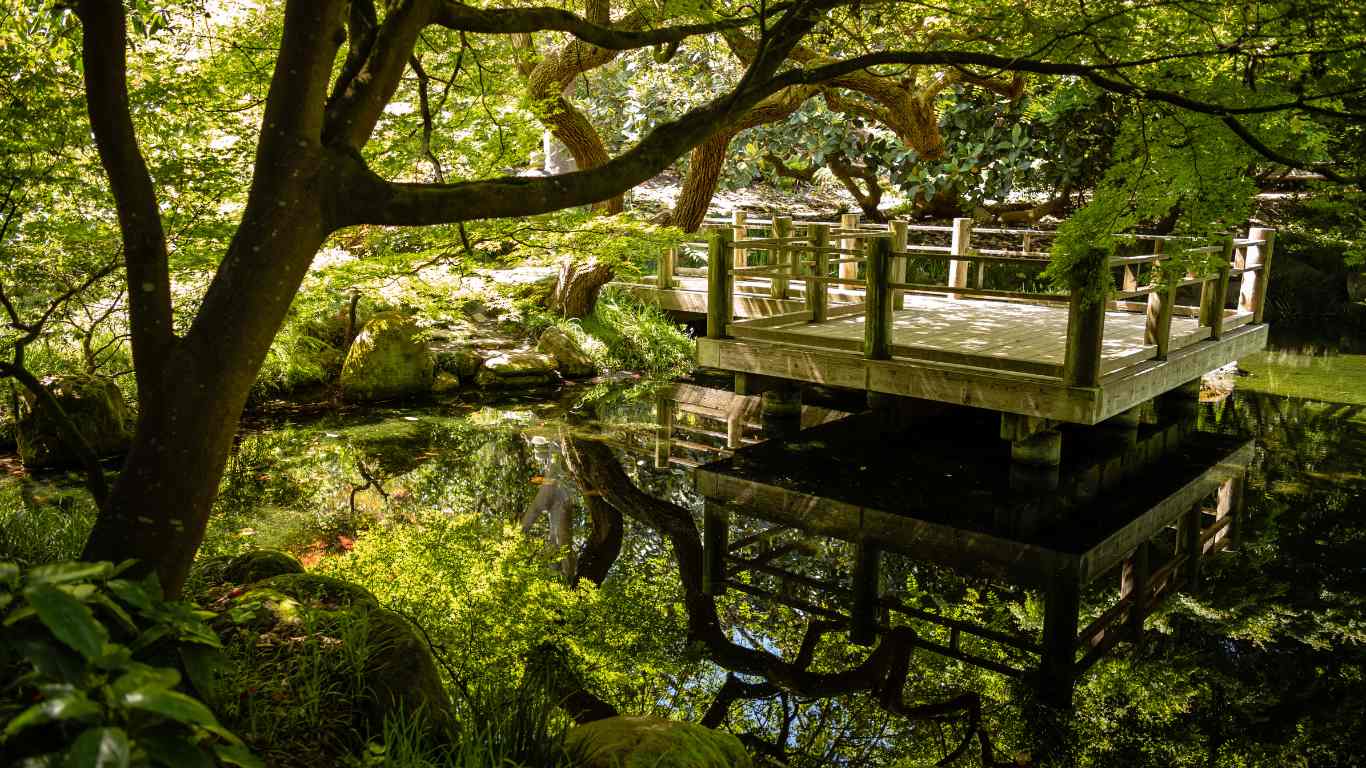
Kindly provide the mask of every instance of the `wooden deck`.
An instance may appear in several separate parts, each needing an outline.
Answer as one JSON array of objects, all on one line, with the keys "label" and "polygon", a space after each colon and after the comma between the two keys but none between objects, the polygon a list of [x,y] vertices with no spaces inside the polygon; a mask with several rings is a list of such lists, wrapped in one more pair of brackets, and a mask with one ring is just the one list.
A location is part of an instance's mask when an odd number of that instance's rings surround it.
[{"label": "wooden deck", "polygon": [[[1114,257],[1092,273],[1110,273],[1114,285],[1062,294],[1004,286],[1021,285],[1016,276],[1048,265],[1047,253],[1030,249],[1052,233],[1035,230],[972,229],[971,220],[959,220],[951,227],[914,227],[898,221],[884,228],[794,224],[777,219],[735,229],[712,229],[708,234],[709,272],[705,278],[664,264],[653,281],[628,286],[633,293],[673,312],[708,313],[708,336],[698,342],[698,364],[739,374],[840,387],[983,408],[1056,422],[1096,424],[1266,346],[1267,328],[1262,320],[1274,233],[1260,228],[1215,245],[1180,243],[1188,254],[1204,254],[1220,267],[1173,282],[1159,277],[1164,245],[1175,238],[1136,234],[1137,252]],[[1021,248],[972,249],[973,232],[997,238],[1023,237]],[[947,259],[947,280],[938,285],[911,263]],[[1182,292],[1198,292],[1199,305],[1178,305]],[[945,245],[924,244],[936,237],[951,237]],[[1108,301],[1086,298],[1109,290]]]}]

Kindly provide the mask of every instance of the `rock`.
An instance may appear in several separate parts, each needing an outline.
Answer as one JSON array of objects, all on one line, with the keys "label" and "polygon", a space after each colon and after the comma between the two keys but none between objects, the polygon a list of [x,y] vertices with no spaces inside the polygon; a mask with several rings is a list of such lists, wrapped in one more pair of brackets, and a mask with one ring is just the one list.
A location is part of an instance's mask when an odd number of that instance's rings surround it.
[{"label": "rock", "polygon": [[237,584],[248,584],[279,575],[304,573],[304,569],[300,562],[292,556],[282,551],[267,549],[261,549],[244,553],[232,559],[222,567],[221,581]]},{"label": "rock", "polygon": [[566,735],[565,745],[571,752],[584,755],[583,768],[748,768],[752,762],[738,739],[733,735],[690,723],[653,717],[618,716],[595,721],[571,728]]},{"label": "rock", "polygon": [[[238,670],[238,683],[284,703],[321,679],[330,686],[324,701],[312,704],[330,709],[323,722],[336,723],[337,732],[316,734],[321,741],[344,743],[354,729],[364,736],[382,734],[386,717],[421,711],[431,735],[446,738],[455,730],[453,709],[429,645],[400,614],[381,608],[372,594],[361,586],[325,576],[289,573],[264,579],[228,599],[214,623],[222,634],[249,632],[257,636],[256,641],[225,643],[227,651],[238,656],[230,661]],[[281,679],[281,670],[296,670],[314,680]],[[250,678],[259,669],[260,680]]]},{"label": "rock", "polygon": [[455,720],[451,704],[429,645],[400,614],[384,609],[370,611],[367,637],[368,653],[364,679],[369,695],[365,699],[365,721],[371,733],[382,733],[386,716],[400,712],[414,713],[420,709],[425,717],[427,726],[435,732],[448,734],[454,731]]},{"label": "rock", "polygon": [[[45,378],[43,382],[96,455],[104,457],[126,452],[132,440],[132,417],[119,389],[111,379],[79,375],[65,375]],[[79,463],[78,453],[62,438],[57,414],[25,390],[21,399],[21,411],[16,430],[17,447],[24,465],[31,468],[57,467]]]},{"label": "rock", "polygon": [[474,349],[468,346],[451,344],[433,348],[437,369],[456,375],[460,380],[472,380],[479,368],[483,365],[484,357]]},{"label": "rock", "polygon": [[460,384],[460,380],[456,375],[444,370],[438,370],[435,376],[432,387],[432,392],[438,394],[446,394],[459,388]]},{"label": "rock", "polygon": [[554,356],[558,371],[564,378],[582,378],[596,374],[596,365],[593,360],[582,348],[574,337],[562,329],[552,326],[542,333],[537,345],[537,351]]},{"label": "rock", "polygon": [[507,352],[487,360],[475,376],[476,383],[482,387],[505,388],[542,386],[555,382],[556,359],[550,355],[534,352]]},{"label": "rock", "polygon": [[341,373],[341,385],[344,398],[351,401],[374,401],[429,393],[433,382],[435,367],[433,358],[415,321],[393,312],[376,316],[367,322],[350,347]]}]

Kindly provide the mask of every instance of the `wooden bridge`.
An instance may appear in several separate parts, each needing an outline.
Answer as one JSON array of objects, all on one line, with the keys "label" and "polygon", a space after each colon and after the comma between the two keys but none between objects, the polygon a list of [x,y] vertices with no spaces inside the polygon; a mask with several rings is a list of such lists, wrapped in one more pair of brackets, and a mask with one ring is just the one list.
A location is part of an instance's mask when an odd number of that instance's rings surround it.
[{"label": "wooden bridge", "polygon": [[[655,276],[628,288],[669,311],[706,313],[707,333],[698,343],[698,364],[736,373],[744,391],[811,383],[989,409],[1003,413],[1002,436],[1023,442],[1061,422],[1095,424],[1130,411],[1212,370],[1265,347],[1268,327],[1262,322],[1275,232],[1261,227],[1214,244],[1169,236],[1132,234],[1130,251],[1091,271],[1098,276],[1110,271],[1113,285],[1062,293],[1052,291],[1037,277],[1050,261],[1044,248],[1053,231],[978,227],[966,218],[947,226],[924,226],[895,221],[887,225],[861,225],[854,214],[835,222],[795,222],[789,217],[750,221],[739,215],[733,221],[708,221],[704,268],[687,265],[688,247],[663,257]],[[1178,252],[1210,262],[1209,270],[1162,281],[1163,266]],[[1109,291],[1108,301],[1086,300]]]}]

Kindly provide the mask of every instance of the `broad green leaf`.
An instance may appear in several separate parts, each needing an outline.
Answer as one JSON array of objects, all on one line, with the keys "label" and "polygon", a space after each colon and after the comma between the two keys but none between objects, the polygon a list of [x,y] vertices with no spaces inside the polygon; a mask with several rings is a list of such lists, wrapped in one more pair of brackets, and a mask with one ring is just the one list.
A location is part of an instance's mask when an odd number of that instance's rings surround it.
[{"label": "broad green leaf", "polygon": [[215,763],[212,757],[190,741],[187,734],[163,729],[157,732],[139,736],[138,744],[145,750],[152,764],[174,768],[214,768]]},{"label": "broad green leaf", "polygon": [[130,746],[127,734],[121,728],[107,727],[89,728],[80,734],[69,750],[64,768],[127,768],[130,763]]},{"label": "broad green leaf", "polygon": [[88,606],[51,584],[38,584],[27,589],[27,597],[40,619],[56,638],[87,658],[98,657],[108,639],[107,630],[96,619]]},{"label": "broad green leaf", "polygon": [[77,692],[50,698],[29,707],[8,723],[3,732],[6,739],[28,728],[54,721],[68,720],[98,715],[102,711],[98,704],[89,700],[83,693]]},{"label": "broad green leaf", "polygon": [[79,681],[85,674],[86,666],[82,659],[77,655],[63,647],[52,643],[45,633],[40,637],[23,637],[12,641],[15,648],[37,671],[39,675],[47,679],[73,683]]},{"label": "broad green leaf", "polygon": [[180,682],[180,675],[175,669],[154,667],[143,665],[138,666],[121,676],[110,687],[116,696],[122,696],[140,690],[147,691],[155,689],[172,689]]},{"label": "broad green leaf", "polygon": [[91,563],[72,562],[37,566],[31,569],[28,574],[28,580],[30,584],[57,584],[96,578],[105,578],[113,572],[113,564],[106,562]]},{"label": "broad green leaf", "polygon": [[174,691],[152,688],[142,688],[123,695],[120,700],[124,706],[153,713],[177,722],[204,725],[216,725],[216,719],[210,710],[202,703],[188,696]]},{"label": "broad green leaf", "polygon": [[16,563],[8,562],[0,562],[0,581],[4,581],[12,579],[19,575],[20,570]]},{"label": "broad green leaf", "polygon": [[245,745],[238,744],[236,745],[215,745],[214,752],[222,763],[243,768],[265,768],[265,763],[253,754]]},{"label": "broad green leaf", "polygon": [[124,603],[139,610],[148,610],[152,605],[152,601],[143,585],[123,579],[112,579],[105,584],[115,596]]}]

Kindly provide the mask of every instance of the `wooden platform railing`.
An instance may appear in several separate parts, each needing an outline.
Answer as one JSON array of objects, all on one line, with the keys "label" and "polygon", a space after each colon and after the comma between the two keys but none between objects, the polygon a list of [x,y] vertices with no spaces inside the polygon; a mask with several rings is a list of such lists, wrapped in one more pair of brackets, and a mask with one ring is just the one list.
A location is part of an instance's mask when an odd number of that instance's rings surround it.
[{"label": "wooden platform railing", "polygon": [[[1113,257],[1093,273],[1101,275],[1108,269],[1115,287],[1104,302],[1088,298],[1107,292],[1104,285],[1062,293],[984,287],[986,269],[993,265],[1013,265],[1041,271],[1050,263],[1048,252],[1036,248],[1053,234],[1045,230],[974,227],[971,219],[955,219],[952,225],[915,225],[899,220],[886,225],[861,225],[850,215],[837,222],[796,222],[789,216],[755,221],[739,215],[728,221],[708,220],[704,233],[707,246],[708,337],[786,341],[773,327],[801,321],[816,323],[851,314],[865,315],[863,344],[806,335],[800,344],[861,352],[870,360],[920,356],[925,351],[899,347],[892,336],[894,310],[903,307],[905,293],[936,294],[956,298],[1068,305],[1066,351],[1062,368],[1029,361],[991,360],[990,368],[1063,379],[1070,386],[1095,387],[1104,372],[1101,359],[1106,311],[1119,311],[1145,314],[1145,345],[1153,347],[1152,357],[1165,360],[1171,348],[1173,316],[1197,317],[1199,327],[1215,340],[1237,325],[1262,322],[1275,230],[1253,227],[1245,238],[1228,237],[1222,244],[1203,245],[1191,238],[1138,234],[1129,235],[1138,251]],[[766,296],[791,301],[797,299],[794,282],[801,286],[801,310],[741,321],[733,319],[737,278],[754,290],[754,281],[768,281]],[[1216,266],[1204,274],[1166,275],[1164,265],[1178,254],[1209,257]],[[948,262],[945,284],[913,281],[909,266],[913,260]],[[862,301],[844,296],[848,303],[832,307],[830,290],[835,287],[862,290]],[[675,253],[660,260],[660,287],[673,285]],[[1177,305],[1178,292],[1193,285],[1201,287],[1199,305]],[[1229,282],[1239,279],[1238,302],[1230,318],[1226,304]],[[972,248],[975,235],[1006,241],[1006,247]],[[939,355],[941,361],[973,364],[972,359],[946,359],[955,355]],[[975,265],[976,286],[968,285]]]}]

